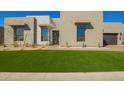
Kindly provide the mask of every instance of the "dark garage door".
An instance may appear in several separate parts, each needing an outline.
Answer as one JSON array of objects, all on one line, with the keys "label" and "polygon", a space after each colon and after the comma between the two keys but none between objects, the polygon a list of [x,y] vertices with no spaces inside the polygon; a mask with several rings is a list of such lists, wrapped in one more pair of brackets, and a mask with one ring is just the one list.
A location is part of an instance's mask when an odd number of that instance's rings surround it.
[{"label": "dark garage door", "polygon": [[116,33],[104,33],[103,36],[103,40],[104,46],[107,45],[117,45],[117,38],[118,34]]}]

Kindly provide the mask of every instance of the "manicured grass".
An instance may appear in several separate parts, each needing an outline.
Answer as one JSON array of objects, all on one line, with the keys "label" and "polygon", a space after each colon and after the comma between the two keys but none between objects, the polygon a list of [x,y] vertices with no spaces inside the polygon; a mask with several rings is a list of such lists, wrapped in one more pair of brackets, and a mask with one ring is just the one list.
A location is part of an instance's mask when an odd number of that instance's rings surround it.
[{"label": "manicured grass", "polygon": [[4,51],[0,52],[0,72],[90,72],[115,71],[124,71],[124,52],[116,52],[98,51],[55,51],[41,50],[38,50],[34,51]]}]

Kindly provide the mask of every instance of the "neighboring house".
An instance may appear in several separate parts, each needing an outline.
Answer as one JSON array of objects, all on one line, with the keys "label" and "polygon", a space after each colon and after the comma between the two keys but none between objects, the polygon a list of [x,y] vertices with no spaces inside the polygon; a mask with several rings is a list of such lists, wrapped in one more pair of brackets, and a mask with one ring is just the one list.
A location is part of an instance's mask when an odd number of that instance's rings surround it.
[{"label": "neighboring house", "polygon": [[0,26],[0,45],[3,45],[4,41],[4,27]]},{"label": "neighboring house", "polygon": [[4,43],[7,45],[12,45],[16,43],[16,44],[21,45],[44,45],[48,45],[73,46],[82,46],[95,47],[107,45],[119,45],[122,43],[122,39],[121,37],[123,34],[124,25],[120,23],[104,23],[103,20],[103,12],[97,11],[99,12],[89,11],[88,12],[82,11],[74,11],[76,12],[70,11],[62,11],[64,12],[60,12],[60,18],[50,18],[50,16],[33,16],[21,17],[9,18],[5,18],[4,27],[5,28],[4,33]]}]

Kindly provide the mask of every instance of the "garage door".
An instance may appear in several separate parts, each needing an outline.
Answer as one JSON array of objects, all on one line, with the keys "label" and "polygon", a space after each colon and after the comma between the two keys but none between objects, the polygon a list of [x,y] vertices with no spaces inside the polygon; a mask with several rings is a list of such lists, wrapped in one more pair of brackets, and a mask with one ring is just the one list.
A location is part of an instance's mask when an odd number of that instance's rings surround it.
[{"label": "garage door", "polygon": [[103,36],[103,41],[104,45],[117,45],[117,38],[118,34],[116,33],[104,33]]}]

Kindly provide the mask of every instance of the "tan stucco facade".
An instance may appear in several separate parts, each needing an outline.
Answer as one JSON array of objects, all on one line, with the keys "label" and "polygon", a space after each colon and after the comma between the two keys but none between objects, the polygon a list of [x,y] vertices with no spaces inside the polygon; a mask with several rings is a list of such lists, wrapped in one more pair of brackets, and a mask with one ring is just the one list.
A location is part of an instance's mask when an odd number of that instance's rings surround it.
[{"label": "tan stucco facade", "polygon": [[[50,44],[50,40],[51,40],[50,37],[51,39],[50,32],[52,27],[54,27],[54,23],[53,25],[51,18],[48,16],[27,16],[27,17],[31,18],[29,17],[34,17],[35,18],[37,23],[36,22],[37,25],[36,26],[37,30],[36,28],[37,35],[36,33],[37,37],[37,40],[36,38],[37,44],[37,45],[41,45]],[[49,41],[41,41],[41,33],[42,27],[48,27],[49,31],[48,35],[48,39]]]},{"label": "tan stucco facade", "polygon": [[60,45],[64,46],[66,43],[67,41],[69,45],[72,46],[82,46],[83,44],[83,42],[77,42],[77,31],[76,33],[77,29],[75,23],[82,22],[89,22],[93,27],[93,29],[86,29],[85,42],[87,47],[88,46],[98,46],[98,44],[99,42],[102,47],[102,28],[103,30],[102,26],[103,20],[102,12],[90,12],[92,11],[87,12],[77,11],[78,12],[69,11],[65,11],[60,13],[61,17],[60,19],[53,19],[54,23],[57,25],[56,28],[56,29],[60,31]]},{"label": "tan stucco facade", "polygon": [[15,43],[14,40],[14,31],[15,31],[14,27],[22,26],[26,26],[29,28],[25,30],[24,33],[24,41],[19,41],[15,42],[19,44],[19,45],[23,45],[25,40],[25,43],[28,43],[30,45],[31,45],[35,43],[35,37],[34,39],[36,31],[34,26],[35,22],[35,19],[30,17],[30,18],[23,17],[19,18],[18,17],[16,18],[5,18],[4,23],[5,23],[4,28],[5,28],[4,31],[4,44],[9,45],[13,45]]},{"label": "tan stucco facade", "polygon": [[103,26],[103,33],[117,33],[117,44],[120,45],[122,44],[122,37],[124,33],[123,34],[124,30],[124,25],[120,23],[116,23],[112,22],[114,23],[104,23]]},{"label": "tan stucco facade", "polygon": [[[66,46],[67,42],[69,46],[83,46],[84,43],[87,47],[94,47],[103,46],[103,33],[118,33],[118,41],[117,39],[119,46],[122,42],[122,39],[120,39],[120,34],[121,36],[123,35],[124,25],[120,23],[104,23],[103,20],[103,12],[101,11],[63,11],[61,12],[60,13],[60,18],[50,18],[50,16],[29,16],[25,17],[9,18],[5,18],[5,22],[4,29],[5,27],[4,34],[4,43],[7,45],[13,45],[14,43],[14,27],[20,26],[28,26],[29,29],[25,31],[24,32],[24,37],[25,43],[27,43],[31,45],[35,44],[39,45],[43,45],[47,44],[52,45],[53,41],[53,31],[59,31],[59,46]],[[77,41],[77,24],[80,24],[88,24],[92,27],[88,27],[85,32],[85,41]],[[49,29],[48,37],[48,41],[41,41],[41,30],[43,26],[48,27]],[[17,42],[23,44],[24,44],[24,41],[20,41],[22,42]],[[26,40],[25,38],[26,36]]]}]

